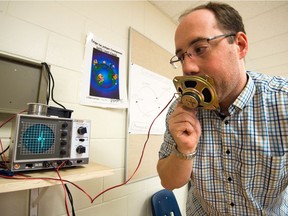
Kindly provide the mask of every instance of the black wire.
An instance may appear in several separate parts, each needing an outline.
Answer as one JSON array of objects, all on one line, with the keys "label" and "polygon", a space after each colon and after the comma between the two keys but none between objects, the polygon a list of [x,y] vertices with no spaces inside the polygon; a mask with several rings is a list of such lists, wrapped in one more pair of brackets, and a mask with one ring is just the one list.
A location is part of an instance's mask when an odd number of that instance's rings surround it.
[{"label": "black wire", "polygon": [[0,153],[1,157],[2,155],[3,154],[9,149],[10,145],[8,147],[7,146],[5,150],[2,150],[4,151]]},{"label": "black wire", "polygon": [[51,74],[50,76],[51,73],[49,69],[49,65],[48,67],[47,63],[43,62],[44,63],[41,63],[45,68],[46,71],[48,76],[48,86],[46,98],[46,103],[48,106],[50,98],[51,86],[51,77],[50,79]]},{"label": "black wire", "polygon": [[5,150],[2,150],[4,151],[0,153],[1,159],[2,161],[0,163],[0,168],[2,168],[7,169],[7,165],[8,161],[5,161],[3,157],[3,154],[9,149],[10,145],[8,146],[7,146]]},{"label": "black wire", "polygon": [[71,205],[72,211],[72,215],[75,216],[76,216],[74,208],[73,198],[71,193],[66,183],[65,186],[69,200]]},{"label": "black wire", "polygon": [[48,86],[46,99],[46,103],[48,106],[50,98],[51,85],[51,81],[49,71],[48,72],[45,66],[44,66],[46,70],[48,77]]},{"label": "black wire", "polygon": [[56,103],[56,104],[60,106],[64,109],[66,109],[63,105],[57,102],[54,98],[54,84],[55,84],[53,76],[47,63],[45,62],[41,63],[44,65],[48,73],[49,77],[49,93],[50,91],[50,78],[52,81],[51,96],[52,101]]}]

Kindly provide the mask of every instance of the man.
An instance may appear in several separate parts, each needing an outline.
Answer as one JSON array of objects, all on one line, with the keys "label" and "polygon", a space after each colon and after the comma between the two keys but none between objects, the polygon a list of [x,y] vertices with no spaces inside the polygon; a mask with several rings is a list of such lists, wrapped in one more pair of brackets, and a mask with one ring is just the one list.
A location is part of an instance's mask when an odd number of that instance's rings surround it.
[{"label": "man", "polygon": [[171,190],[184,186],[189,182],[189,189],[186,208],[187,216],[200,215],[288,215],[288,107],[288,81],[279,77],[272,77],[254,72],[245,71],[244,59],[248,50],[248,42],[241,16],[229,5],[214,2],[210,2],[185,13],[180,19],[180,23],[175,33],[175,40],[176,54],[169,63],[175,64],[179,63],[182,68],[184,76],[191,75],[201,76],[206,75],[213,79],[219,104],[219,108],[215,110],[207,110],[202,108],[190,109],[186,107],[180,102],[173,103],[168,112],[166,122],[167,129],[159,154],[160,158],[158,162],[157,168],[163,187]]}]

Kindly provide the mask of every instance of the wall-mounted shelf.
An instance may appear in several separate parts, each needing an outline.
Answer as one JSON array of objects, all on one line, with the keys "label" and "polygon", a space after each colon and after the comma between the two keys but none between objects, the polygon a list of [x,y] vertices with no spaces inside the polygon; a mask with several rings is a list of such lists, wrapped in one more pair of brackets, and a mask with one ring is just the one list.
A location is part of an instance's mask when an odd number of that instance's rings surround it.
[{"label": "wall-mounted shelf", "polygon": [[[99,164],[93,163],[88,164],[83,166],[68,168],[64,168],[59,170],[62,178],[63,179],[73,182],[77,181],[90,180],[88,179],[98,178],[114,174],[113,173],[113,169],[107,167]],[[61,181],[45,180],[39,179],[33,180],[28,177],[27,180],[9,179],[0,178],[0,193],[11,192],[30,189],[46,187],[61,184]],[[23,172],[21,173],[31,177],[38,178],[42,178],[46,177],[59,179],[57,173],[53,170],[47,170],[43,171]]]},{"label": "wall-mounted shelf", "polygon": [[[29,216],[37,216],[37,204],[48,188],[47,187],[61,184],[61,181],[53,180],[44,180],[39,178],[52,178],[59,179],[59,178],[55,170],[47,170],[43,171],[39,171],[25,172],[20,173],[28,177],[25,179],[8,179],[0,178],[0,193],[13,192],[24,190],[30,190],[29,211]],[[67,168],[60,169],[59,172],[63,180],[67,180],[73,182],[93,179],[108,176],[113,174],[113,169],[99,164],[90,162],[89,164],[77,167]],[[45,188],[40,195],[39,192],[39,188]],[[30,178],[37,178],[35,179],[28,179]]]}]

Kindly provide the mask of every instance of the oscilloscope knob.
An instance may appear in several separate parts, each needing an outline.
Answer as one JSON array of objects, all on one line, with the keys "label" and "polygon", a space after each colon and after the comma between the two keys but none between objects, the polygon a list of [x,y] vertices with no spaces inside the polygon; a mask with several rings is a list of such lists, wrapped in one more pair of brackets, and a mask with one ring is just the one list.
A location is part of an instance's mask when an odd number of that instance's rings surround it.
[{"label": "oscilloscope knob", "polygon": [[63,145],[61,146],[67,145],[67,141],[65,140],[61,140],[60,144]]},{"label": "oscilloscope knob", "polygon": [[87,133],[87,128],[85,127],[79,127],[77,131],[79,135],[85,135],[83,134]]},{"label": "oscilloscope knob", "polygon": [[66,153],[66,151],[62,149],[60,152],[60,155],[65,155]]},{"label": "oscilloscope knob", "polygon": [[76,150],[77,153],[81,154],[86,152],[86,147],[81,145],[77,147]]},{"label": "oscilloscope knob", "polygon": [[62,131],[61,134],[62,137],[66,137],[67,135],[67,131]]},{"label": "oscilloscope knob", "polygon": [[62,125],[62,127],[63,129],[68,127],[68,123],[66,122],[65,121]]}]

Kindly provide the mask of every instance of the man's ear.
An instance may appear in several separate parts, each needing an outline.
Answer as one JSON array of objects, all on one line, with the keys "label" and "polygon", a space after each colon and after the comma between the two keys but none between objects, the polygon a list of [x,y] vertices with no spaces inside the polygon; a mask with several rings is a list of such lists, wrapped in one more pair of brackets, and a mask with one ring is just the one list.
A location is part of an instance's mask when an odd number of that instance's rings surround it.
[{"label": "man's ear", "polygon": [[242,58],[240,59],[245,58],[245,57],[248,51],[248,39],[245,33],[243,32],[238,32],[235,37],[235,42],[238,47],[239,57]]}]

